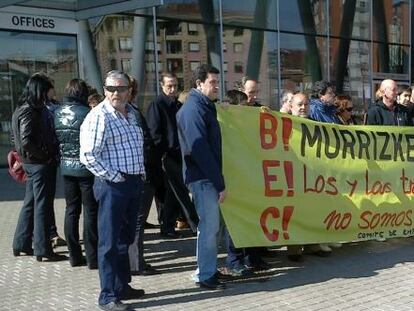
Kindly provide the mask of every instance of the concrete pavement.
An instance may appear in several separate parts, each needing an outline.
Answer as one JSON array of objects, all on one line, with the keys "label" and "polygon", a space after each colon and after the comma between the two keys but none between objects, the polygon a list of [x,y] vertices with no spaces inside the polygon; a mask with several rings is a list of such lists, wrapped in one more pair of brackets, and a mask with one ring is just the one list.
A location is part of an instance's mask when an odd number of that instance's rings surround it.
[{"label": "concrete pavement", "polygon": [[[293,264],[287,260],[284,248],[274,250],[268,260],[272,266],[272,270],[248,280],[235,280],[227,282],[228,288],[223,291],[209,291],[198,289],[190,278],[195,266],[195,238],[185,231],[184,238],[179,240],[169,240],[161,239],[156,228],[146,232],[146,257],[149,263],[163,273],[155,276],[134,276],[131,286],[145,289],[146,294],[142,300],[129,301],[135,309],[160,310],[287,310],[414,310],[414,240],[410,238],[389,240],[385,242],[350,243],[337,250],[328,258],[306,256],[304,263]],[[44,311],[51,310],[99,310],[96,303],[99,290],[99,281],[97,271],[92,271],[84,267],[71,268],[67,261],[38,263],[31,256],[13,257],[11,245],[16,222],[23,198],[24,188],[8,178],[5,170],[0,170],[0,310]],[[64,200],[59,186],[55,207],[59,234],[63,234]],[[57,252],[67,254],[66,247],[57,248]],[[155,214],[151,213],[150,222],[155,223]],[[222,264],[226,254],[222,252],[220,259]]]}]

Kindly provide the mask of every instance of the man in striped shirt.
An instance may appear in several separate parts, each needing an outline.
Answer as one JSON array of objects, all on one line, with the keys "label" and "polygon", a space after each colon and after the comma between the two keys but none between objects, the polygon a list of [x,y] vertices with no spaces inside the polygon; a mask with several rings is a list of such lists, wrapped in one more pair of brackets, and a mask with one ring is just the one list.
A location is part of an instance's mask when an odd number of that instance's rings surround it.
[{"label": "man in striped shirt", "polygon": [[143,137],[142,129],[138,125],[134,109],[127,103],[130,90],[128,76],[120,71],[113,70],[107,74],[104,87],[105,99],[88,114],[81,127],[80,138],[80,161],[95,175],[94,194],[99,204],[98,221],[98,262],[101,290],[98,303],[100,308],[104,310],[129,310],[128,306],[122,303],[121,300],[135,299],[144,295],[144,291],[131,288],[128,284],[131,280],[128,253],[128,246],[133,242],[135,231],[139,201],[144,178]]}]

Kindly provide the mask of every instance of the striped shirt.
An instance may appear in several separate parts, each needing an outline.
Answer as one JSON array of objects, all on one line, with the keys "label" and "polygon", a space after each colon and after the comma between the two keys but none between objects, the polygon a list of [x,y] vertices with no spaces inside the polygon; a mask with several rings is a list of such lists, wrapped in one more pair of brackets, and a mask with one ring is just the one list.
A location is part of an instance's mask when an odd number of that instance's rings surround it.
[{"label": "striped shirt", "polygon": [[105,99],[87,115],[81,126],[80,133],[80,160],[86,167],[90,171],[96,176],[114,182],[119,182],[125,180],[121,173],[132,174],[145,174],[144,166],[143,143],[143,133],[137,122],[134,109],[127,103],[127,118],[113,108],[109,101]]}]

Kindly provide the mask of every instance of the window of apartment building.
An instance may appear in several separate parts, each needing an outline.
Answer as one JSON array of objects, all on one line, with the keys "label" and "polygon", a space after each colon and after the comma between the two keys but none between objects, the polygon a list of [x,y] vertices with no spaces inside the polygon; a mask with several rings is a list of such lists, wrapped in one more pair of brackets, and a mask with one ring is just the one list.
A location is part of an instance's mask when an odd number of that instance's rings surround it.
[{"label": "window of apartment building", "polygon": [[227,52],[227,47],[226,42],[223,42],[223,52]]},{"label": "window of apartment building", "polygon": [[132,39],[129,37],[123,37],[119,38],[119,49],[122,51],[131,51],[132,49]]},{"label": "window of apartment building", "polygon": [[198,33],[198,25],[193,23],[188,23],[188,34],[191,35],[197,35]]},{"label": "window of apartment building", "polygon": [[182,73],[183,71],[183,66],[182,59],[167,59],[167,71],[169,71],[175,73]]},{"label": "window of apartment building", "polygon": [[132,71],[132,64],[131,59],[121,59],[121,63],[122,71],[124,71],[126,73],[131,73]]},{"label": "window of apartment building", "polygon": [[130,26],[132,22],[132,18],[128,17],[124,17],[118,16],[117,19],[117,29],[123,31],[123,30],[127,30]]},{"label": "window of apartment building", "polygon": [[[154,42],[152,41],[146,41],[145,46],[145,50],[148,52],[153,52],[154,50]],[[161,52],[161,44],[159,43],[157,43],[157,51],[159,55]]]},{"label": "window of apartment building", "polygon": [[170,21],[172,22],[167,22],[162,26],[165,27],[166,33],[166,35],[181,35],[182,31],[182,27],[180,22],[175,22]]},{"label": "window of apartment building", "polygon": [[154,72],[155,70],[155,63],[152,61],[146,61],[145,64],[145,68],[146,72]]},{"label": "window of apartment building", "polygon": [[223,65],[223,71],[226,72],[228,71],[228,62],[224,62]]},{"label": "window of apartment building", "polygon": [[189,45],[189,51],[192,52],[198,52],[200,49],[200,44],[197,42],[190,42]]},{"label": "window of apartment building", "polygon": [[241,43],[234,43],[233,46],[233,50],[235,53],[239,53],[243,51],[243,44]]},{"label": "window of apartment building", "polygon": [[244,29],[242,28],[237,28],[234,30],[234,34],[235,38],[237,36],[243,36],[244,32]]},{"label": "window of apartment building", "polygon": [[190,70],[193,71],[198,67],[199,67],[201,63],[199,62],[201,61],[190,61]]},{"label": "window of apartment building", "polygon": [[167,53],[172,54],[177,54],[182,53],[182,42],[179,40],[168,40],[167,42],[166,40],[167,52]]},{"label": "window of apartment building", "polygon": [[234,64],[234,72],[237,73],[243,73],[243,64],[242,62],[236,61]]}]

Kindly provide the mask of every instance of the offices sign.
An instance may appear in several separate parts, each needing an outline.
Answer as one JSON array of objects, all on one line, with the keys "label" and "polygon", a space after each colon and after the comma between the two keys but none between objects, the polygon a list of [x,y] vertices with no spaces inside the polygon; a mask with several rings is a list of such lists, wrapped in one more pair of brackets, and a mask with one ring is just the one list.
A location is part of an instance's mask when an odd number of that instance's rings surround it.
[{"label": "offices sign", "polygon": [[78,25],[77,21],[69,19],[52,17],[46,16],[32,15],[16,13],[0,12],[0,29],[15,30],[33,31],[40,32],[52,32],[56,33],[77,34],[78,32]]}]

